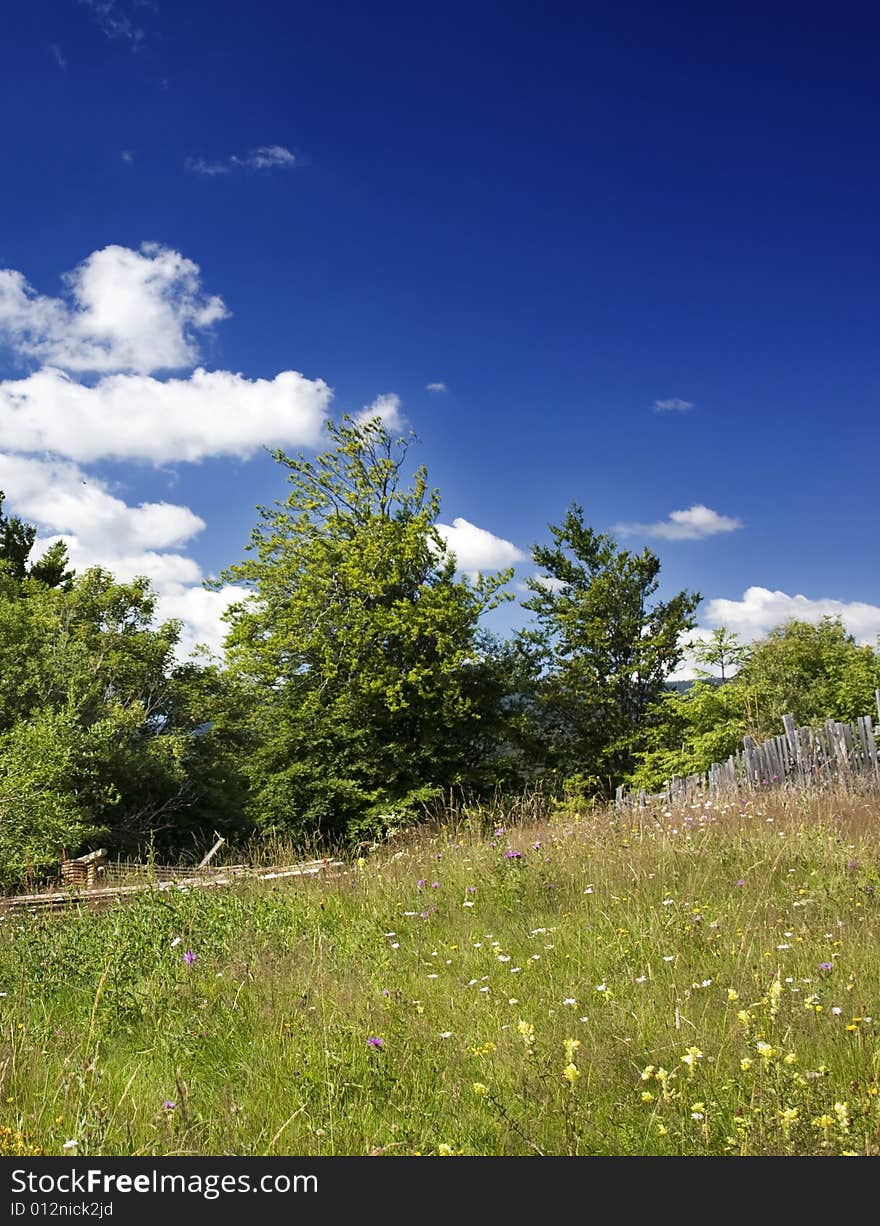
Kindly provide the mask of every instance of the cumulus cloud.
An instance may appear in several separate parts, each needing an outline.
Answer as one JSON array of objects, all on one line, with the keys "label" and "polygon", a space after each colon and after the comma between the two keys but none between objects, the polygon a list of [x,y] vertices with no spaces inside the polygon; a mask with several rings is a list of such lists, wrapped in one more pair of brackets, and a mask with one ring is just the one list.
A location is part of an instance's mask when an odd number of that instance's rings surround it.
[{"label": "cumulus cloud", "polygon": [[49,367],[20,380],[0,381],[0,438],[11,451],[50,452],[83,462],[101,459],[166,461],[197,461],[209,456],[250,456],[262,446],[312,446],[318,442],[333,394],[323,380],[309,380],[296,371],[283,371],[272,379],[250,380],[227,371],[208,372],[199,367],[189,378],[160,380],[142,375],[108,375],[91,387],[75,381],[63,372]]},{"label": "cumulus cloud", "polygon": [[189,172],[210,177],[229,174],[236,170],[247,169],[253,170],[292,169],[297,161],[296,155],[284,146],[278,145],[267,145],[253,148],[244,155],[230,155],[220,160],[208,160],[202,157],[188,157],[184,163],[184,168]]},{"label": "cumulus cloud", "polygon": [[703,614],[704,619],[714,626],[722,625],[739,634],[744,642],[764,636],[773,628],[793,619],[817,624],[825,616],[840,617],[848,631],[862,644],[875,643],[880,632],[880,606],[858,601],[848,602],[830,598],[809,598],[801,594],[790,595],[780,590],[772,591],[759,585],[747,588],[740,600],[715,598],[708,601]]},{"label": "cumulus cloud", "polygon": [[696,540],[736,530],[742,526],[741,520],[722,515],[700,503],[685,510],[678,510],[671,512],[667,520],[650,523],[621,523],[614,526],[614,531],[623,536],[639,535],[656,537],[671,540]]},{"label": "cumulus cloud", "polygon": [[447,391],[447,386],[445,383],[437,381],[438,382],[431,382],[426,385],[426,390],[433,393],[443,393]]},{"label": "cumulus cloud", "polygon": [[200,356],[194,333],[205,330],[229,314],[221,297],[202,293],[199,266],[172,249],[147,242],[137,251],[114,244],[94,252],[64,278],[64,297],[38,295],[19,270],[0,270],[0,339],[24,357],[71,372],[131,372],[144,374],[193,366]]},{"label": "cumulus cloud", "polygon": [[231,603],[244,598],[247,593],[245,589],[234,585],[228,585],[216,591],[198,587],[192,587],[176,592],[171,591],[160,594],[157,599],[157,615],[159,620],[178,619],[182,622],[181,635],[176,654],[179,659],[186,659],[197,646],[205,646],[212,654],[222,658],[224,639],[230,628],[221,618]]},{"label": "cumulus cloud", "polygon": [[654,405],[655,412],[668,412],[672,411],[687,412],[695,407],[694,402],[690,402],[679,398],[672,398],[655,400]]},{"label": "cumulus cloud", "polygon": [[462,572],[471,573],[501,569],[528,560],[528,556],[509,541],[473,524],[461,517],[456,517],[451,525],[439,523],[435,526],[446,544],[449,551],[455,555],[458,568]]},{"label": "cumulus cloud", "polygon": [[402,413],[400,397],[394,393],[387,393],[379,396],[369,405],[365,406],[354,418],[356,424],[363,424],[371,420],[380,420],[389,431],[401,430],[406,423]]}]

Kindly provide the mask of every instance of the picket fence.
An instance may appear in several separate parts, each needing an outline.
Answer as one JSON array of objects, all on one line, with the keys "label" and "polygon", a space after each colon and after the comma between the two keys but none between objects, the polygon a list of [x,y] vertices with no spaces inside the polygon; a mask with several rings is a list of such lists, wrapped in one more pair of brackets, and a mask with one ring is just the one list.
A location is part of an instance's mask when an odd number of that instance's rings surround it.
[{"label": "picket fence", "polygon": [[[791,714],[783,717],[784,733],[758,744],[749,736],[743,737],[743,747],[722,763],[713,763],[706,772],[683,777],[673,776],[661,792],[649,794],[645,790],[627,793],[622,786],[615,793],[616,809],[637,808],[660,802],[671,805],[701,800],[740,796],[781,786],[810,787],[840,786],[852,791],[880,790],[880,765],[877,747],[880,726],[876,727],[873,715],[866,715],[849,724],[829,719],[821,726],[797,728]],[[880,692],[876,690],[877,718],[880,722]]]}]

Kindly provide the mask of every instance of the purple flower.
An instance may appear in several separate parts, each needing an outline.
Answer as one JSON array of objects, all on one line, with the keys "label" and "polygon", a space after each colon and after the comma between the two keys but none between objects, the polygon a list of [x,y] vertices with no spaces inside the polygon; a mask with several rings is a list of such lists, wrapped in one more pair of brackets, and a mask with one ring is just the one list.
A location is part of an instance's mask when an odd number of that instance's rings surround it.
[{"label": "purple flower", "polygon": [[390,993],[391,994],[389,989],[385,988],[386,989],[382,989],[382,993],[383,997],[390,997]]},{"label": "purple flower", "polygon": [[819,964],[818,969],[823,972],[828,973],[833,970],[833,963],[825,961]]},{"label": "purple flower", "polygon": [[197,954],[191,950],[187,950],[183,955],[183,960],[186,964],[190,965],[196,961]]},{"label": "purple flower", "polygon": [[162,1105],[163,1109],[166,1111],[173,1111],[176,1106],[175,1102],[169,1100],[165,1100]]},{"label": "purple flower", "polygon": [[440,885],[439,881],[435,881],[431,883],[431,888],[433,889],[437,889],[441,886]]},{"label": "purple flower", "polygon": [[497,838],[502,836],[506,833],[505,826],[498,826],[493,833],[493,836]]},{"label": "purple flower", "polygon": [[417,887],[420,891],[424,887],[426,883],[426,879],[419,879],[417,883]]},{"label": "purple flower", "polygon": [[746,884],[745,883],[744,879],[739,879],[736,883],[737,888],[738,887],[742,887]]},{"label": "purple flower", "polygon": [[848,862],[847,868],[851,871],[855,871],[858,867],[858,861],[852,860]]},{"label": "purple flower", "polygon": [[541,848],[541,844],[540,841],[536,841],[532,843],[533,850],[537,850]]},{"label": "purple flower", "polygon": [[467,886],[465,892],[468,894],[472,894],[476,892],[476,887],[472,886]]},{"label": "purple flower", "polygon": [[381,1037],[373,1036],[369,1036],[366,1041],[368,1046],[379,1050],[383,1049],[385,1044],[383,1039]]},{"label": "purple flower", "polygon": [[505,854],[505,858],[509,860],[520,859],[522,858],[522,853],[518,851],[514,850],[508,850]]}]

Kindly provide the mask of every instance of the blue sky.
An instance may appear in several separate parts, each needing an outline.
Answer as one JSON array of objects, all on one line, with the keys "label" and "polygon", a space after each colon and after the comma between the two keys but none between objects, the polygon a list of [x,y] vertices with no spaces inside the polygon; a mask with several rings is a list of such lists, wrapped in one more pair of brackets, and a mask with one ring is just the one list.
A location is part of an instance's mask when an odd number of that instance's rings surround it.
[{"label": "blue sky", "polygon": [[[838,612],[862,642],[880,634],[876,493],[878,414],[880,18],[869,6],[646,4],[281,4],[183,0],[40,0],[7,8],[0,57],[4,181],[0,211],[0,479],[12,510],[39,524],[42,541],[63,534],[79,567],[101,559],[123,576],[144,571],[154,579],[163,613],[185,619],[185,642],[217,641],[221,595],[201,591],[200,580],[241,557],[259,503],[284,495],[283,476],[260,447],[315,448],[324,416],[375,410],[414,429],[463,568],[518,562],[513,589],[533,572],[528,550],[576,499],[592,525],[634,549],[649,544],[662,558],[663,591],[699,590],[703,631],[723,622],[750,639],[789,617]],[[503,632],[524,618],[511,606],[493,622]]]}]

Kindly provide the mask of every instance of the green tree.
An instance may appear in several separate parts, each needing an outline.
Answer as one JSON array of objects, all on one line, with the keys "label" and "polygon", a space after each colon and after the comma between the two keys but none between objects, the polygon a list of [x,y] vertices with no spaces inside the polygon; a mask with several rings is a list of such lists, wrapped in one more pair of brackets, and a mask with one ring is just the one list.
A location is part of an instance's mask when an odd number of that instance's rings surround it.
[{"label": "green tree", "polygon": [[722,625],[712,631],[710,639],[696,642],[692,648],[692,653],[696,661],[720,669],[721,681],[727,680],[727,670],[740,667],[748,654],[747,648],[740,644],[739,637],[735,632],[729,631]]},{"label": "green tree", "polygon": [[809,725],[831,718],[849,722],[874,710],[874,690],[880,683],[880,656],[868,645],[858,645],[839,617],[825,616],[817,625],[794,619],[772,630],[764,639],[753,645],[743,666],[732,681],[747,713],[748,732],[758,738],[780,734],[783,714],[791,714],[799,725]]},{"label": "green tree", "polygon": [[535,615],[537,625],[521,635],[526,650],[530,650],[541,671],[540,700],[548,764],[563,774],[578,774],[591,781],[594,788],[607,796],[631,768],[649,723],[651,709],[662,693],[667,676],[683,658],[682,635],[695,624],[694,613],[701,597],[683,590],[669,600],[650,603],[659,586],[660,560],[647,548],[639,555],[619,548],[612,537],[595,532],[584,523],[583,509],[574,503],[560,526],[550,525],[552,545],[535,545],[532,556],[543,573],[528,581],[531,597],[522,603]]},{"label": "green tree", "polygon": [[327,426],[330,446],[313,460],[272,452],[288,475],[287,499],[262,507],[248,547],[251,557],[229,568],[222,577],[250,587],[249,596],[231,609],[226,647],[232,673],[251,692],[250,811],[261,826],[302,835],[360,836],[399,823],[440,790],[475,780],[485,759],[491,644],[479,629],[481,614],[498,603],[510,572],[472,580],[460,576],[435,526],[440,503],[421,466],[406,484],[403,471],[412,437],[394,439],[380,420],[357,423],[349,417]]},{"label": "green tree", "polygon": [[215,828],[233,829],[242,817],[243,781],[235,764],[234,738],[223,724],[222,713],[230,707],[225,679],[192,665],[177,666],[174,655],[180,627],[174,621],[155,626],[155,598],[145,578],[121,585],[107,572],[94,567],[65,587],[50,587],[28,575],[18,580],[4,567],[0,571],[0,853],[0,878],[17,880],[28,863],[40,872],[56,863],[63,847],[72,855],[93,835],[113,846],[135,849],[149,839],[169,850],[191,849],[209,839]]},{"label": "green tree", "polygon": [[74,573],[67,570],[68,559],[66,547],[63,542],[57,541],[49,547],[41,559],[29,564],[29,559],[36,537],[36,527],[26,523],[17,517],[7,517],[3,514],[4,492],[0,489],[0,568],[19,581],[29,576],[51,587],[68,585]]}]

